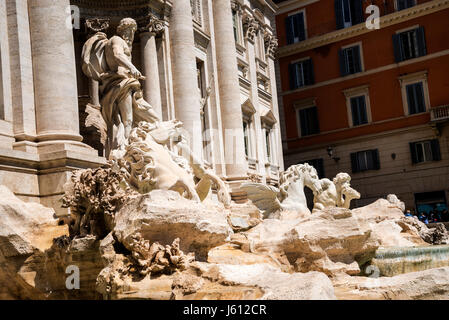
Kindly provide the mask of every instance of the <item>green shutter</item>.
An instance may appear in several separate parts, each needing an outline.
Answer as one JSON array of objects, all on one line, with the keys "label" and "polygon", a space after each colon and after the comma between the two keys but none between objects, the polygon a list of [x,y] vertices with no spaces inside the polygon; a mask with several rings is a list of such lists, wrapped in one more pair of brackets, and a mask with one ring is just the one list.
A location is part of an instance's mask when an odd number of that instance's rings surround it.
[{"label": "green shutter", "polygon": [[352,153],[350,154],[351,162],[352,172],[355,173],[359,172],[359,169],[357,157],[357,153]]},{"label": "green shutter", "polygon": [[414,164],[418,163],[418,161],[416,151],[416,143],[412,142],[410,144],[409,142],[411,157],[413,165]]},{"label": "green shutter", "polygon": [[418,56],[423,56],[427,54],[426,49],[426,43],[425,38],[424,27],[420,26],[422,27],[417,28],[416,32],[417,32],[418,51]]},{"label": "green shutter", "polygon": [[342,1],[344,0],[335,0],[334,5],[335,9],[336,23],[336,28],[339,29],[344,29],[343,16],[342,5],[343,7]]},{"label": "green shutter", "polygon": [[393,41],[393,45],[395,61],[396,63],[403,61],[403,56],[400,38],[400,34],[394,34],[392,37]]},{"label": "green shutter", "polygon": [[432,157],[434,161],[438,161],[441,160],[440,146],[439,141],[438,139],[435,139],[431,140],[431,143]]},{"label": "green shutter", "polygon": [[372,157],[374,166],[373,170],[379,170],[380,168],[380,162],[379,153],[378,149],[373,149],[375,150],[371,150]]}]

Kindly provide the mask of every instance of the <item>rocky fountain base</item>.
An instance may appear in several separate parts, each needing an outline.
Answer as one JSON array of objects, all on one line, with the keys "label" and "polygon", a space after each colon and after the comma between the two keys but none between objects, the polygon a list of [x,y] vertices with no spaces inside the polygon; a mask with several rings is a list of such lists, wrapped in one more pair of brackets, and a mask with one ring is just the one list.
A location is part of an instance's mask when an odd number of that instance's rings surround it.
[{"label": "rocky fountain base", "polygon": [[[144,194],[133,192],[123,192],[109,179],[103,188],[69,189],[65,204],[72,208],[73,214],[68,226],[53,218],[53,210],[37,204],[22,202],[4,187],[0,187],[0,298],[7,299],[445,299],[449,296],[449,269],[444,246],[433,246],[428,242],[447,243],[447,232],[443,229],[430,229],[415,219],[405,217],[399,205],[382,199],[359,209],[327,208],[307,214],[284,210],[274,218],[263,219],[261,213],[250,201],[245,204],[233,204],[228,208],[209,200],[199,203],[181,197],[178,192],[157,190]],[[385,259],[397,247],[406,253],[404,259],[412,252],[438,252],[436,262],[416,271],[405,268],[403,274],[385,272]],[[73,266],[79,269],[79,288],[70,285]],[[103,168],[90,172],[94,177],[99,174],[106,176]],[[89,214],[76,215],[82,209]]]}]

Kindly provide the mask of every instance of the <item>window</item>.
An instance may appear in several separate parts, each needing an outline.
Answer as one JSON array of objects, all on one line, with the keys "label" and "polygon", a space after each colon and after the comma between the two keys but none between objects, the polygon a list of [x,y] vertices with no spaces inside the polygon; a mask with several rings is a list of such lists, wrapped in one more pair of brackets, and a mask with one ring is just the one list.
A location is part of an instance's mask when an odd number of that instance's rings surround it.
[{"label": "window", "polygon": [[370,103],[369,94],[369,85],[364,85],[357,87],[344,90],[342,91],[346,98],[346,102],[349,127],[359,126],[368,123],[372,122],[371,115]]},{"label": "window", "polygon": [[268,163],[272,163],[271,143],[271,137],[272,129],[270,128],[266,128],[265,131],[265,139],[266,151],[267,161]]},{"label": "window", "polygon": [[427,70],[422,71],[403,75],[398,78],[400,83],[404,113],[406,115],[410,115],[417,114],[425,112],[430,109],[430,100],[427,81]]},{"label": "window", "polygon": [[335,0],[335,11],[336,17],[337,29],[341,29],[349,27],[360,23],[364,21],[364,16],[362,4],[362,0]]},{"label": "window", "polygon": [[397,11],[403,10],[414,6],[416,5],[416,1],[414,0],[396,0],[396,5]]},{"label": "window", "polygon": [[324,166],[322,157],[317,159],[308,160],[300,162],[300,164],[308,163],[308,164],[312,166],[317,170],[318,176],[321,179],[325,177],[324,170]]},{"label": "window", "polygon": [[367,115],[366,104],[365,96],[363,95],[359,96],[350,98],[351,109],[352,121],[352,126],[356,126],[368,123],[368,119]]},{"label": "window", "polygon": [[362,71],[361,57],[360,50],[360,45],[350,47],[341,49],[339,52],[340,66],[341,75],[343,76],[360,72]]},{"label": "window", "polygon": [[414,164],[423,162],[432,161],[437,161],[441,160],[440,148],[438,139],[429,140],[418,142],[414,142],[410,143],[410,148],[412,160]]},{"label": "window", "polygon": [[238,21],[237,12],[235,11],[232,12],[233,22],[233,29],[235,41],[238,43],[239,41],[239,36]]},{"label": "window", "polygon": [[243,45],[243,38],[241,16],[238,10],[232,10],[233,24],[233,26],[234,38],[237,44]]},{"label": "window", "polygon": [[304,108],[298,110],[299,123],[300,127],[301,136],[306,136],[320,133],[319,126],[317,107],[315,106],[312,107]]},{"label": "window", "polygon": [[419,27],[414,29],[397,33],[393,35],[393,41],[395,60],[396,62],[400,62],[406,60],[426,55],[426,48],[424,28],[423,27]]},{"label": "window", "polygon": [[406,85],[406,89],[408,109],[410,115],[425,112],[426,110],[425,102],[424,97],[423,85],[422,82]]},{"label": "window", "polygon": [[250,136],[250,123],[248,120],[244,120],[243,123],[244,139],[245,153],[247,157],[250,157],[250,140],[249,142]]},{"label": "window", "polygon": [[255,147],[253,141],[255,141],[253,123],[253,115],[257,112],[249,98],[242,105],[242,112],[244,140],[245,153],[248,159],[249,160],[253,160],[255,152]]},{"label": "window", "polygon": [[309,85],[314,84],[314,76],[312,60],[311,59],[307,59],[299,62],[293,63],[289,65],[290,90],[292,90]]},{"label": "window", "polygon": [[379,170],[380,168],[379,153],[377,149],[372,150],[367,150],[354,153],[350,153],[352,170],[353,173],[365,171],[370,170]]},{"label": "window", "polygon": [[306,37],[305,32],[305,26],[304,11],[295,14],[287,17],[285,21],[286,21],[287,44],[291,44],[299,42],[305,40]]}]

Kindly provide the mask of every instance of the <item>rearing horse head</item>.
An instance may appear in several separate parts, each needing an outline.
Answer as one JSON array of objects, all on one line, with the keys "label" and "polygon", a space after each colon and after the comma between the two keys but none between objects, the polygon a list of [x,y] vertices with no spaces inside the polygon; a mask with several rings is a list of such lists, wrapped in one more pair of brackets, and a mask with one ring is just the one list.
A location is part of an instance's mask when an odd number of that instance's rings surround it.
[{"label": "rearing horse head", "polygon": [[[321,184],[316,170],[315,168],[307,163],[303,164],[299,164],[290,166],[287,170],[281,173],[280,178],[280,199],[281,201],[287,197],[289,192],[303,193],[303,187],[306,186],[313,190],[312,191],[320,193],[322,190]],[[299,188],[302,190],[297,190]]]},{"label": "rearing horse head", "polygon": [[151,123],[143,121],[139,122],[138,126],[132,130],[129,140],[130,143],[134,142],[138,142],[145,141],[148,137],[159,144],[164,145],[168,145],[171,139],[178,140],[181,138],[182,130],[182,122],[175,120],[170,121],[158,122]]},{"label": "rearing horse head", "polygon": [[315,194],[315,192],[320,193],[322,190],[322,186],[316,170],[315,168],[307,163],[304,163],[300,169],[304,178],[304,185],[311,189]]}]

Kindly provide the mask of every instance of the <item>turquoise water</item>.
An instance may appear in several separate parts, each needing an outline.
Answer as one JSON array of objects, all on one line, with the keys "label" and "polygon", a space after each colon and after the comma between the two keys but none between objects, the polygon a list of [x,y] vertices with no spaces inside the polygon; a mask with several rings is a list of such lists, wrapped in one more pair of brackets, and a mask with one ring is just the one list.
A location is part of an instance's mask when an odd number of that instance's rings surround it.
[{"label": "turquoise water", "polygon": [[449,245],[432,245],[434,246],[416,247],[397,247],[381,248],[376,251],[375,257],[371,260],[371,265],[376,266],[380,272],[380,276],[392,276],[405,273],[419,271],[446,266],[449,266]]}]

